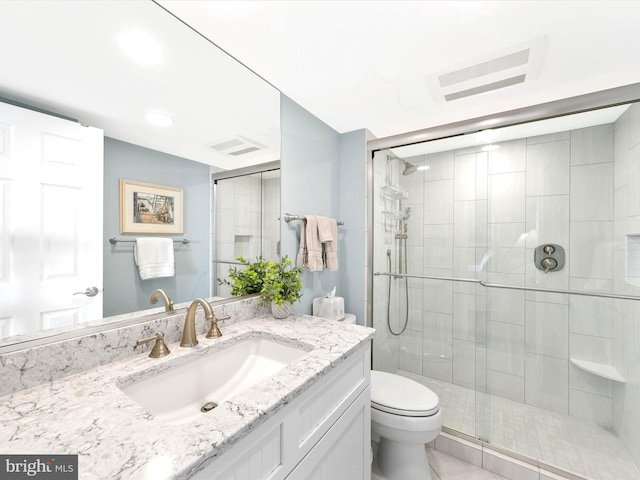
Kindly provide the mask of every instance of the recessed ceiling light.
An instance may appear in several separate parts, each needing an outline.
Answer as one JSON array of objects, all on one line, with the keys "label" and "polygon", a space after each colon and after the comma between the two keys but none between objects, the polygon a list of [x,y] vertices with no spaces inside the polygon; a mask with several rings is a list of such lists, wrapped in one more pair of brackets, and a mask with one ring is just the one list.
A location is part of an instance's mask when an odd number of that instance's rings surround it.
[{"label": "recessed ceiling light", "polygon": [[498,150],[500,147],[500,145],[494,144],[490,144],[482,147],[481,150],[485,152],[490,152]]},{"label": "recessed ceiling light", "polygon": [[418,165],[417,170],[422,171],[430,169],[430,166],[426,165],[421,165],[423,166],[419,166]]},{"label": "recessed ceiling light", "polygon": [[145,117],[148,122],[155,126],[162,127],[168,127],[172,125],[173,119],[168,115],[163,113],[157,112],[148,112]]},{"label": "recessed ceiling light", "polygon": [[160,63],[163,59],[163,50],[160,44],[148,33],[140,30],[129,30],[122,33],[118,38],[118,44],[125,54],[133,60],[144,65],[155,65]]}]

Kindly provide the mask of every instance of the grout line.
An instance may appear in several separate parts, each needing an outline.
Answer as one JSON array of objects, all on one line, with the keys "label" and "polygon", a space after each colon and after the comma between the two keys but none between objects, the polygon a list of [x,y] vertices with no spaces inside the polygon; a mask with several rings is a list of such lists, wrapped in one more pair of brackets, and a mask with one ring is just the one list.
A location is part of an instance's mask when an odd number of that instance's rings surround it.
[{"label": "grout line", "polygon": [[[528,465],[535,468],[540,475],[540,469],[559,475],[563,476],[571,480],[588,480],[587,478],[577,474],[561,468],[544,463],[532,458],[486,442],[454,430],[448,427],[443,426],[442,431],[452,437],[451,441],[455,441],[458,438],[480,446],[482,451],[482,468],[486,470],[484,463],[484,452],[493,453],[497,453]],[[452,453],[444,452],[461,460],[464,460]]]},{"label": "grout line", "polygon": [[441,478],[437,471],[430,465],[429,464],[430,471],[431,469],[432,480],[441,480]]}]

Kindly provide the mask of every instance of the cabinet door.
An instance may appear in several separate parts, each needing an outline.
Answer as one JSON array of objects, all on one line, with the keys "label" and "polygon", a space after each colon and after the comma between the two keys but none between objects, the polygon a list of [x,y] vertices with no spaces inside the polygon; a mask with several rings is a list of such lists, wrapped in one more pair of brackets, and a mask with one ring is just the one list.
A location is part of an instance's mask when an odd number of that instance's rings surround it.
[{"label": "cabinet door", "polygon": [[356,399],[333,426],[295,468],[286,480],[367,480],[371,478],[370,429],[370,387],[367,387]]}]

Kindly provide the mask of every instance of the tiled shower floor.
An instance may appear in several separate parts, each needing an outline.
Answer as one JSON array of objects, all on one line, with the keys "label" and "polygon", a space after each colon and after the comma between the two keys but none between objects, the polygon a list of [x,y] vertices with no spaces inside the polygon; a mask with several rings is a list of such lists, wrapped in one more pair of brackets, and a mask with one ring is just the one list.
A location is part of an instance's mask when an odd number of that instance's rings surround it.
[{"label": "tiled shower floor", "polygon": [[[502,398],[477,392],[473,390],[401,370],[397,373],[426,385],[438,394],[444,414],[444,425],[452,429],[489,442],[494,445],[505,448],[593,480],[640,480],[640,471],[631,459],[617,436],[609,430],[594,424],[574,419],[564,415]],[[476,420],[476,410],[482,408],[481,414]]]}]

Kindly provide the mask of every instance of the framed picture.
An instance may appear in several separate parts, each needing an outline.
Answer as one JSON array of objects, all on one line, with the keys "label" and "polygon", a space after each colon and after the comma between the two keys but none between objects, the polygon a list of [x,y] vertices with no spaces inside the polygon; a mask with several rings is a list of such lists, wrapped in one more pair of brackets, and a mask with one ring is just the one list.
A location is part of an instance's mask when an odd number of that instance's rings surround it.
[{"label": "framed picture", "polygon": [[139,233],[178,234],[183,233],[183,190],[172,187],[120,179],[120,227],[121,233]]}]

